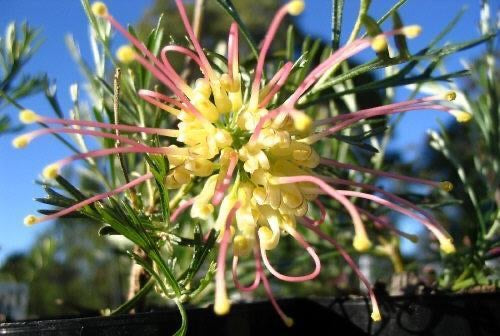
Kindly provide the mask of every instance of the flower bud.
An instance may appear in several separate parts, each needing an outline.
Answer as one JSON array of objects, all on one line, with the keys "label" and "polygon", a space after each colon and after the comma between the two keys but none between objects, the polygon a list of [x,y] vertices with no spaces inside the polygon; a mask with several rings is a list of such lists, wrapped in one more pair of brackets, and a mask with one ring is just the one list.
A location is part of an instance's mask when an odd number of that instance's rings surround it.
[{"label": "flower bud", "polygon": [[23,109],[19,114],[19,118],[21,122],[25,124],[30,124],[39,121],[40,117],[33,111],[28,109]]},{"label": "flower bud", "polygon": [[59,174],[59,172],[60,166],[56,163],[52,164],[51,164],[45,167],[42,174],[44,178],[50,180],[56,178]]},{"label": "flower bud", "polygon": [[91,6],[91,10],[94,15],[98,17],[104,17],[108,15],[108,11],[107,7],[104,3],[100,1],[95,1]]},{"label": "flower bud", "polygon": [[303,11],[305,7],[305,4],[303,0],[293,0],[288,3],[288,13],[293,16],[295,16],[300,15]]},{"label": "flower bud", "polygon": [[124,45],[119,48],[116,53],[116,56],[119,61],[120,62],[124,64],[128,64],[134,61],[135,59],[135,53],[134,49],[130,46],[128,45]]},{"label": "flower bud", "polygon": [[30,138],[24,134],[13,139],[12,144],[14,148],[19,149],[26,147],[30,142]]},{"label": "flower bud", "polygon": [[403,33],[406,37],[411,39],[416,37],[419,36],[422,30],[421,26],[417,25],[411,25],[409,26],[403,27],[402,30]]}]

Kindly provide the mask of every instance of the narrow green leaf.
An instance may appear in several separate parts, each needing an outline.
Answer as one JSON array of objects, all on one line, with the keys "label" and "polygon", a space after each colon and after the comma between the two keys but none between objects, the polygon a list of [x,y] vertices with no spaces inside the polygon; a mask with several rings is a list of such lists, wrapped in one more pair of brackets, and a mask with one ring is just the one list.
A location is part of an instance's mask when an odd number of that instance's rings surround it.
[{"label": "narrow green leaf", "polygon": [[[400,57],[405,58],[405,59],[410,57],[410,51],[409,53],[408,46],[406,36],[403,34],[398,34],[394,36],[394,40],[397,48],[399,52]],[[404,26],[401,18],[397,11],[394,11],[392,15],[393,21],[393,29],[396,30],[401,28]]]},{"label": "narrow green leaf", "polygon": [[286,56],[287,60],[291,60],[290,61],[294,59],[295,49],[295,41],[294,26],[290,24],[287,30],[286,52]]},{"label": "narrow green leaf", "polygon": [[58,175],[55,180],[62,188],[70,194],[78,201],[82,201],[88,198],[82,193],[72,184],[63,177],[59,175]]},{"label": "narrow green leaf", "polygon": [[130,299],[125,302],[115,309],[110,313],[111,316],[116,315],[129,313],[129,311],[135,307],[139,301],[143,298],[154,288],[155,280],[152,276],[145,285]]},{"label": "narrow green leaf", "polygon": [[344,0],[333,0],[332,3],[332,41],[331,46],[333,51],[339,50],[340,43],[341,33],[343,14],[344,4]]}]

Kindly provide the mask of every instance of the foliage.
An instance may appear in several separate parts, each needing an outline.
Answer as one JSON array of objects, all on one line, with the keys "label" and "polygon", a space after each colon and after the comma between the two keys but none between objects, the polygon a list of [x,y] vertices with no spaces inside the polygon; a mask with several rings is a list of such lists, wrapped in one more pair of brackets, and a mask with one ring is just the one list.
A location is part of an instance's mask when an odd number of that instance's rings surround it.
[{"label": "foliage", "polygon": [[117,305],[121,302],[128,273],[126,256],[122,254],[107,241],[99,237],[95,229],[95,224],[89,221],[75,220],[70,223],[59,222],[38,237],[29,252],[10,255],[4,262],[0,270],[0,279],[4,281],[12,281],[29,284],[29,296],[28,317],[34,318],[81,314],[86,315],[96,315],[104,306]]},{"label": "foliage", "polygon": [[[0,38],[0,113],[8,105],[22,98],[36,93],[42,90],[46,82],[45,77],[40,75],[36,76],[23,75],[20,79],[22,69],[34,54],[40,45],[40,41],[38,37],[38,30],[32,28],[26,22],[19,25],[12,21],[6,28],[5,36]],[[10,131],[18,130],[19,126],[13,128],[9,116],[2,113],[0,115],[0,134]]]},{"label": "foliage", "polygon": [[[449,216],[457,232],[462,238],[463,245],[458,254],[447,258],[444,272],[440,281],[441,286],[457,291],[465,290],[479,286],[493,286],[498,288],[500,276],[495,269],[495,263],[499,255],[500,211],[500,123],[500,110],[499,106],[500,86],[497,79],[499,75],[497,41],[491,40],[486,45],[486,51],[483,55],[468,66],[472,75],[465,82],[460,101],[463,106],[472,112],[473,119],[467,128],[446,127],[442,125],[440,133],[430,131],[430,144],[439,153],[431,155],[424,167],[438,174],[449,174],[458,187],[453,195],[462,204],[454,209],[456,213]],[[486,14],[488,2],[484,1],[481,28],[485,34],[496,31],[495,23]],[[429,86],[428,90],[436,90],[441,88]]]}]

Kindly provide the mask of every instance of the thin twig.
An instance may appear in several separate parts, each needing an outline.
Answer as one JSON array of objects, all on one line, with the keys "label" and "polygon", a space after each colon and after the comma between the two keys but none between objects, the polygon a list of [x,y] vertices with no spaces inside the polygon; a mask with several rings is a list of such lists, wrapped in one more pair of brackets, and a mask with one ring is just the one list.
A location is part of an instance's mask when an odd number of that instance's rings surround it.
[{"label": "thin twig", "polygon": [[[113,84],[114,84],[113,101],[114,121],[115,125],[119,125],[119,101],[120,93],[121,85],[120,87],[121,73],[121,69],[116,67],[114,78]],[[130,182],[128,171],[125,159],[122,153],[118,154],[120,163],[126,183]],[[134,206],[137,204],[137,200],[135,188],[130,188],[129,193],[132,203]],[[120,141],[116,139],[115,147],[120,147]],[[115,133],[119,137],[119,130],[116,128]]]}]

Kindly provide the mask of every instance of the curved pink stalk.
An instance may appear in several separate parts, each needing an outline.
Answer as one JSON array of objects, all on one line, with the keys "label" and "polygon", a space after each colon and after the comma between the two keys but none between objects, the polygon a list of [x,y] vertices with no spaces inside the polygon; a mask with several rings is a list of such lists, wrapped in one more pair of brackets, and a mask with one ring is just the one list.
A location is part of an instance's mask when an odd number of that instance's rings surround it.
[{"label": "curved pink stalk", "polygon": [[370,200],[381,205],[400,213],[414,219],[418,221],[427,227],[436,237],[440,238],[444,237],[448,237],[447,231],[441,231],[440,228],[435,226],[434,224],[410,211],[398,205],[381,198],[377,196],[361,192],[345,190],[338,190],[339,193],[345,196],[357,197]]},{"label": "curved pink stalk", "polygon": [[60,217],[71,213],[77,211],[82,208],[93,203],[120,193],[140,184],[149,179],[153,177],[153,173],[148,173],[136,179],[135,179],[124,185],[111,191],[100,194],[87,199],[76,204],[72,206],[57,212],[53,214],[47,215],[36,219],[36,223],[44,222],[45,221],[55,219]]},{"label": "curved pink stalk", "polygon": [[[140,89],[137,94],[143,99],[159,108],[171,113],[176,116],[180,113],[181,110],[186,107],[178,100],[174,98],[169,97],[158,92],[144,89]],[[166,104],[171,104],[177,107],[176,108],[172,107]]]},{"label": "curved pink stalk", "polygon": [[394,179],[415,183],[427,185],[434,187],[440,187],[440,182],[429,180],[412,177],[402,175],[398,174],[371,169],[351,164],[342,163],[331,159],[324,158],[320,158],[320,164],[332,167],[335,167],[363,172],[378,176],[382,176]]},{"label": "curved pink stalk", "polygon": [[165,46],[161,52],[161,57],[163,64],[168,76],[170,77],[173,82],[177,84],[186,95],[191,99],[193,99],[193,91],[191,87],[186,83],[171,65],[167,57],[167,52],[170,51],[177,50],[176,46]]},{"label": "curved pink stalk", "polygon": [[330,56],[313,70],[309,74],[298,87],[294,93],[288,98],[284,105],[293,106],[302,95],[328,70],[334,65],[339,63],[369,47],[371,44],[371,39],[362,39],[353,42],[339,49]]},{"label": "curved pink stalk", "polygon": [[279,273],[270,263],[267,257],[267,253],[263,246],[260,247],[261,251],[262,259],[264,264],[271,274],[272,274],[277,278],[284,281],[291,282],[303,282],[311,280],[315,278],[320,272],[321,268],[321,264],[319,258],[314,250],[305,240],[295,229],[290,229],[286,231],[288,231],[297,241],[309,254],[313,260],[315,265],[315,269],[309,274],[301,276],[290,276]]},{"label": "curved pink stalk", "polygon": [[378,311],[378,304],[376,300],[375,294],[369,281],[364,275],[354,261],[343,247],[333,238],[326,234],[317,227],[314,226],[307,223],[303,223],[304,226],[315,233],[320,237],[326,240],[335,247],[335,248],[342,256],[361,281],[366,287],[368,291],[371,301],[374,310]]},{"label": "curved pink stalk", "polygon": [[260,246],[258,235],[256,238],[256,243],[254,247],[254,251],[256,263],[257,271],[260,274],[265,291],[274,308],[280,317],[287,326],[291,326],[293,324],[293,320],[285,314],[279,306],[273,295],[272,290],[264,270],[261,263]]},{"label": "curved pink stalk", "polygon": [[[162,59],[166,58],[166,52],[171,51],[177,52],[186,56],[192,59],[199,67],[202,72],[203,70],[203,66],[199,57],[194,52],[187,48],[177,45],[168,45],[162,49]],[[203,75],[207,76],[206,74]]]},{"label": "curved pink stalk", "polygon": [[155,76],[159,80],[163,83],[184,103],[186,111],[191,114],[198,119],[203,122],[210,123],[196,108],[187,98],[183,92],[177,88],[177,84],[173,82],[163,73],[157,69],[150,63],[142,57],[136,54],[135,59]]},{"label": "curved pink stalk", "polygon": [[316,184],[320,188],[333,198],[340,202],[346,209],[352,219],[356,232],[360,233],[365,232],[364,226],[359,213],[351,201],[344,196],[337,190],[333,188],[320,178],[314,176],[306,175],[300,175],[302,176],[279,177],[273,178],[274,184],[284,184],[297,183],[308,182]]},{"label": "curved pink stalk", "polygon": [[[365,38],[358,39],[349,44],[342,47],[335,52],[313,70],[310,73],[299,86],[292,96],[290,96],[284,104],[292,107],[297,101],[320,77],[334,65],[339,63],[354,55],[371,46],[371,44],[374,38],[367,37]],[[400,34],[404,34],[404,29],[398,29],[390,31],[377,35],[380,36],[388,37]]]},{"label": "curved pink stalk", "polygon": [[[131,34],[116,20],[109,14],[106,17],[113,27],[121,33],[154,64],[149,63],[145,58],[137,54],[135,55],[135,59],[151,72],[155,77],[161,81],[185,103],[189,111],[199,119],[204,120],[204,118],[187,100],[182,90],[187,88],[186,86],[182,86],[182,83],[176,83],[173,78],[169,78],[170,74],[168,68],[158,60],[158,58],[149,51],[145,45]],[[181,90],[177,89],[177,85],[181,86]]]},{"label": "curved pink stalk", "polygon": [[390,115],[400,113],[418,110],[436,110],[445,112],[450,113],[450,109],[447,108],[440,105],[432,104],[427,104],[423,103],[421,104],[417,104],[405,107],[391,107],[389,104],[387,109],[383,110],[386,106],[377,107],[378,111],[374,111],[370,113],[359,115],[356,113],[349,114],[354,116],[350,118],[345,118],[345,120],[326,130],[312,135],[302,140],[309,144],[311,144],[325,137],[335,133],[344,129],[354,124],[363,119],[376,116]]},{"label": "curved pink stalk", "polygon": [[379,193],[403,205],[419,213],[427,218],[432,225],[440,230],[440,231],[445,232],[444,228],[439,224],[429,212],[415,205],[409,201],[405,199],[387,191],[378,187],[368,184],[361,183],[348,180],[321,176],[323,179],[329,183],[344,185],[359,187]]},{"label": "curved pink stalk", "polygon": [[234,76],[239,73],[239,45],[238,26],[236,22],[233,22],[230,28],[228,40],[228,74],[230,78],[234,80]]},{"label": "curved pink stalk", "polygon": [[195,35],[188,18],[183,4],[181,0],[175,0],[180,15],[187,33],[197,53],[200,60],[202,66],[201,68],[211,81],[215,79],[215,76],[208,60],[202,49],[201,45]]},{"label": "curved pink stalk", "polygon": [[133,132],[158,135],[170,137],[178,137],[178,130],[165,129],[159,128],[153,128],[134,126],[130,125],[116,124],[105,123],[93,121],[79,120],[75,120],[52,118],[42,116],[38,116],[37,121],[46,123],[51,124],[57,124],[69,126],[73,126],[90,127],[117,130],[125,132]]},{"label": "curved pink stalk", "polygon": [[334,117],[323,119],[315,122],[315,126],[319,126],[321,125],[328,124],[355,118],[363,117],[362,119],[376,116],[383,115],[384,112],[396,110],[402,108],[413,106],[425,106],[430,103],[434,101],[439,101],[443,100],[443,95],[434,95],[432,96],[428,96],[423,98],[419,98],[401,102],[393,103],[385,105],[360,110],[352,113],[344,114],[339,115]]},{"label": "curved pink stalk", "polygon": [[265,96],[259,104],[259,108],[263,108],[272,100],[274,96],[282,87],[285,83],[293,67],[293,62],[287,62],[275,75],[269,82],[267,85],[270,89],[269,93]]},{"label": "curved pink stalk", "polygon": [[312,225],[317,226],[322,225],[320,224],[324,223],[326,216],[326,210],[323,204],[317,199],[314,200],[314,201],[318,206],[320,210],[320,215],[321,213],[320,219],[316,220],[313,219],[307,216],[303,216],[302,218]]},{"label": "curved pink stalk", "polygon": [[174,223],[181,214],[194,203],[195,198],[191,198],[181,203],[171,215],[170,218],[170,222],[173,223]]},{"label": "curved pink stalk", "polygon": [[384,220],[374,215],[368,211],[362,208],[358,207],[356,207],[360,213],[361,213],[370,219],[374,223],[377,228],[382,229],[380,228],[385,228],[393,232],[398,235],[407,239],[413,242],[417,239],[415,235],[402,231],[398,229]]},{"label": "curved pink stalk", "polygon": [[[113,139],[125,144],[128,144],[134,146],[143,146],[143,145],[132,139],[122,136],[117,135],[115,134],[85,129],[67,128],[44,128],[24,134],[23,137],[27,137],[31,140],[37,137],[42,136],[48,134],[57,134],[61,133],[68,134],[74,134],[94,136],[97,137]],[[147,146],[144,147],[147,148]]]},{"label": "curved pink stalk", "polygon": [[225,192],[229,186],[231,181],[234,170],[238,161],[238,156],[236,152],[234,152],[230,154],[230,155],[228,168],[224,177],[224,178],[221,183],[216,186],[215,192],[211,202],[215,205],[221,204],[220,203],[224,196]]},{"label": "curved pink stalk", "polygon": [[258,103],[260,83],[262,78],[262,74],[267,53],[281,22],[288,12],[288,4],[284,4],[278,11],[275,15],[272,21],[264,39],[262,45],[255,70],[254,80],[252,84],[250,102],[249,104],[251,109],[257,107]]},{"label": "curved pink stalk", "polygon": [[156,65],[159,69],[164,70],[164,68],[155,55],[152,54],[149,50],[144,44],[144,43],[139,40],[135,37],[112,16],[108,14],[106,18],[115,29],[117,30],[138,49]]},{"label": "curved pink stalk", "polygon": [[[257,289],[260,283],[261,275],[260,273],[256,271],[254,282],[250,285],[246,287],[242,285],[241,284],[238,279],[237,271],[238,261],[238,256],[233,256],[232,271],[233,281],[237,289],[243,292],[249,292],[253,291]],[[256,270],[257,268],[257,259],[256,262]]]},{"label": "curved pink stalk", "polygon": [[[149,147],[142,145],[137,145],[139,146],[121,147],[109,148],[96,150],[83,153],[77,154],[55,162],[54,164],[58,166],[60,169],[68,164],[77,160],[89,158],[101,157],[115,154],[126,153],[144,153],[157,154],[164,155],[169,154],[173,151],[169,147],[157,148],[153,147]],[[175,151],[179,150],[179,148],[175,148]]]},{"label": "curved pink stalk", "polygon": [[225,262],[229,241],[231,237],[231,232],[230,228],[232,224],[236,212],[240,205],[237,201],[230,211],[227,217],[223,234],[220,244],[219,249],[217,260],[217,266],[215,278],[215,300],[222,299],[227,300],[227,295],[225,281]]}]

